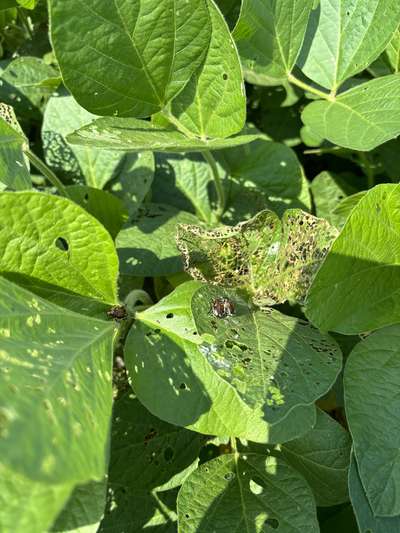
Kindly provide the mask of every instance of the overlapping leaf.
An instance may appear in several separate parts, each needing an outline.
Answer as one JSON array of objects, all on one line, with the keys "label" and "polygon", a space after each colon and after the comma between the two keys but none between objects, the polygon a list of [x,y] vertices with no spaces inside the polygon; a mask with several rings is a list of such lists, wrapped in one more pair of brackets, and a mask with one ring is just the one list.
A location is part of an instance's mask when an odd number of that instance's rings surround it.
[{"label": "overlapping leaf", "polygon": [[24,190],[32,188],[29,170],[29,166],[23,153],[23,149],[28,148],[28,141],[18,123],[12,108],[5,104],[0,104],[0,182],[11,189],[18,190]]},{"label": "overlapping leaf", "polygon": [[340,146],[361,151],[368,151],[387,141],[396,137],[400,134],[399,122],[400,118],[400,74],[394,74],[366,82],[343,93],[334,99],[314,102],[308,105],[303,112],[302,119],[312,132],[329,141]]},{"label": "overlapping leaf", "polygon": [[315,274],[327,252],[331,243],[337,232],[326,222],[300,210],[286,210],[281,221],[273,211],[263,211],[249,221],[241,223],[234,227],[223,227],[219,229],[207,231],[195,226],[180,226],[178,230],[177,243],[184,258],[185,268],[193,277],[227,287],[243,288],[251,295],[257,304],[268,305],[291,299],[301,301],[304,297]]},{"label": "overlapping leaf", "polygon": [[311,321],[322,330],[331,330],[346,334],[355,334],[375,329],[398,322],[400,315],[398,299],[400,268],[400,251],[399,247],[400,221],[398,206],[400,195],[400,188],[393,184],[384,184],[376,187],[363,197],[353,210],[340,235],[333,245],[321,268],[318,272],[310,289],[307,301],[306,314]]},{"label": "overlapping leaf", "polygon": [[[398,325],[377,331],[362,341],[354,348],[346,364],[344,380],[346,413],[354,444],[354,451],[362,484],[374,515],[393,517],[400,514],[400,450],[400,402],[398,394],[400,383],[400,329]],[[370,421],[373,412],[373,425]]]},{"label": "overlapping leaf", "polygon": [[319,531],[314,500],[311,491],[304,479],[283,461],[279,461],[274,458],[251,453],[246,455],[227,454],[205,463],[186,480],[180,491],[178,498],[178,520],[180,529],[188,533],[208,533],[212,531],[227,533],[234,531],[260,531],[277,530],[282,533],[290,533],[294,531],[307,531],[307,533],[315,533]]},{"label": "overlapping leaf", "polygon": [[85,2],[81,0],[51,0],[50,7],[52,43],[59,63],[65,84],[80,104],[93,113],[100,115],[110,115],[146,117],[160,110],[175,96],[179,93],[202,62],[208,49],[211,32],[209,12],[205,0],[154,0],[125,2],[121,0],[110,2]]}]

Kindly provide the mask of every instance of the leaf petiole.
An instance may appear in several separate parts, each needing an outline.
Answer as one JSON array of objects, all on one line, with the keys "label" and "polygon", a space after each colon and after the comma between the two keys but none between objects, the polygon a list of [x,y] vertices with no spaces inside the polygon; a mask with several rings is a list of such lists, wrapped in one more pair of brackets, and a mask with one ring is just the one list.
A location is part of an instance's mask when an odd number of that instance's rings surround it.
[{"label": "leaf petiole", "polygon": [[218,208],[216,212],[217,218],[219,222],[225,210],[226,201],[225,197],[225,193],[222,182],[215,159],[210,151],[203,151],[202,154],[204,158],[210,166],[212,171],[213,176],[218,200]]},{"label": "leaf petiole", "polygon": [[66,188],[55,174],[39,157],[34,154],[31,150],[27,149],[28,150],[24,150],[24,154],[26,155],[33,166],[56,188],[60,195],[65,197],[70,198],[69,194]]}]

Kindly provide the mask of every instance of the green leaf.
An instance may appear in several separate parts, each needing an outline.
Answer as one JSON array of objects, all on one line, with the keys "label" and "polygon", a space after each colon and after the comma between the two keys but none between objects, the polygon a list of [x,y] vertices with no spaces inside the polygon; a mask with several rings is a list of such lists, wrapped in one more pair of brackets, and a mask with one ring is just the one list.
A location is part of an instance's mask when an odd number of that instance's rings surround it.
[{"label": "green leaf", "polygon": [[5,68],[0,70],[0,99],[5,103],[14,107],[17,116],[26,119],[40,120],[42,109],[50,96],[57,88],[61,81],[58,71],[39,58],[26,56],[17,58],[7,64]]},{"label": "green leaf", "polygon": [[[23,153],[23,148],[26,148],[28,142],[25,136],[14,128],[0,116],[0,182],[4,184],[11,189],[20,190],[31,189],[32,187],[28,164]],[[4,107],[2,107],[0,113],[2,116]]]},{"label": "green leaf", "polygon": [[123,205],[122,201],[117,198],[111,193],[95,188],[76,185],[67,187],[69,198],[85,209],[89,213],[99,221],[107,230],[114,240],[116,238],[128,216],[128,214]]},{"label": "green leaf", "polygon": [[205,0],[148,0],[145,5],[138,0],[128,3],[123,1],[88,3],[81,0],[50,0],[51,32],[52,42],[65,84],[80,104],[94,114],[145,117],[160,110],[181,91],[204,59],[210,42],[211,30],[209,13]]},{"label": "green leaf", "polygon": [[400,69],[400,29],[397,28],[393,36],[386,49],[387,57],[392,68],[395,73],[399,73]]},{"label": "green leaf", "polygon": [[125,227],[119,234],[116,241],[120,262],[120,269],[122,273],[137,276],[161,276],[183,271],[183,264],[175,240],[175,236],[178,224],[198,221],[195,216],[189,213],[179,211],[167,205],[148,204],[141,209],[132,221],[131,225]]},{"label": "green leaf", "polygon": [[[354,450],[361,480],[374,515],[381,516],[392,516],[400,515],[400,457],[399,453],[400,441],[400,403],[398,392],[400,385],[399,347],[400,335],[400,327],[396,325],[375,332],[356,345],[347,361],[344,374],[345,402],[347,418],[354,445]],[[371,414],[373,414],[373,423],[371,423]]]},{"label": "green leaf", "polygon": [[99,525],[103,517],[106,500],[106,494],[107,484],[105,480],[97,482],[90,482],[84,485],[77,486],[72,493],[64,508],[51,529],[51,533],[97,533]]},{"label": "green leaf", "polygon": [[97,119],[95,122],[80,129],[68,136],[68,141],[72,144],[81,144],[100,148],[132,152],[140,152],[146,150],[157,152],[199,152],[207,150],[219,150],[225,148],[237,146],[249,143],[264,136],[260,133],[252,132],[244,133],[225,139],[207,139],[189,138],[182,133],[173,129],[168,129],[150,122],[136,119],[120,119],[112,117]]},{"label": "green leaf", "polygon": [[17,1],[15,0],[2,0],[2,2],[0,5],[0,10],[4,10],[12,8],[17,6]]},{"label": "green leaf", "polygon": [[375,329],[398,322],[400,318],[400,307],[398,301],[399,281],[400,271],[399,267],[400,255],[397,244],[400,230],[400,220],[398,207],[400,188],[393,184],[384,184],[376,187],[368,192],[359,202],[351,213],[340,235],[336,240],[317,274],[309,291],[306,309],[307,317],[319,328],[326,331],[331,330],[346,334],[355,334]]},{"label": "green leaf", "polygon": [[49,529],[68,498],[72,489],[71,485],[53,485],[31,480],[12,470],[0,463],[0,529],[5,532],[22,533],[42,533]]},{"label": "green leaf", "polygon": [[366,82],[351,89],[341,94],[336,98],[329,101],[319,101],[313,102],[306,107],[302,114],[302,120],[315,134],[337,145],[355,150],[364,151],[370,150],[400,134],[400,74],[394,74]]},{"label": "green leaf", "polygon": [[[262,409],[266,421],[272,424],[284,419],[296,406],[309,405],[330,390],[341,368],[341,352],[335,341],[327,335],[323,335],[307,323],[296,318],[286,316],[274,309],[253,310],[235,291],[225,291],[213,286],[203,286],[193,296],[191,305],[196,329],[202,340],[199,349],[216,373],[236,390],[240,398],[252,409]],[[234,314],[224,319],[216,318],[211,311],[214,302],[224,296],[234,303]]]},{"label": "green leaf", "polygon": [[251,454],[236,456],[232,454],[223,455],[205,463],[186,480],[178,495],[178,521],[180,530],[189,533],[208,533],[212,531],[227,533],[234,531],[264,531],[276,529],[283,533],[291,533],[295,531],[307,531],[307,533],[315,533],[319,531],[314,500],[311,491],[304,479],[284,462],[272,457],[249,453]]},{"label": "green leaf", "polygon": [[349,478],[349,490],[352,503],[356,515],[359,531],[369,531],[372,533],[397,533],[400,529],[400,516],[392,517],[384,517],[374,516],[359,475],[358,467],[354,455],[352,454]]},{"label": "green leaf", "polygon": [[0,209],[7,222],[0,226],[0,272],[11,272],[28,275],[39,280],[53,284],[84,296],[91,297],[110,304],[117,302],[117,292],[116,283],[118,271],[118,262],[112,239],[103,226],[80,207],[67,199],[40,193],[20,192],[20,193],[0,193]]},{"label": "green leaf", "polygon": [[318,506],[331,506],[348,501],[348,491],[347,482],[350,459],[351,441],[349,434],[334,420],[330,416],[318,409],[316,424],[313,429],[301,437],[281,445],[281,451],[285,460],[304,476],[312,489]]},{"label": "green leaf", "polygon": [[238,18],[240,10],[241,4],[241,0],[216,0],[216,3],[223,14],[231,29],[233,28]]},{"label": "green leaf", "polygon": [[39,0],[17,0],[18,4],[22,7],[26,9],[31,9],[31,10],[35,8]]},{"label": "green leaf", "polygon": [[214,230],[205,230],[197,226],[178,226],[177,242],[184,259],[185,270],[194,278],[227,287],[242,288],[250,294],[257,305],[269,305],[290,300],[302,301],[321,262],[328,251],[331,241],[337,233],[327,222],[299,210],[293,209],[285,212],[281,221],[273,211],[263,211],[247,222],[243,222],[234,227],[224,227]]},{"label": "green leaf", "polygon": [[[283,0],[279,0],[264,2],[260,0],[243,0],[240,16],[233,33],[240,53],[246,76],[250,75],[249,81],[269,85],[270,78],[285,79],[292,70],[295,64],[301,48],[305,34],[309,17],[314,0],[304,0],[300,2],[287,2]],[[254,76],[258,77],[255,81]]]},{"label": "green leaf", "polygon": [[108,429],[112,400],[111,378],[113,337],[115,328],[113,323],[89,318],[66,310],[43,300],[0,277],[0,328],[1,344],[0,355],[1,363],[0,382],[0,455],[4,464],[22,475],[28,476],[32,481],[44,481],[48,483],[83,483],[91,479],[103,479],[106,470]]},{"label": "green leaf", "polygon": [[[137,315],[136,327],[129,333],[125,349],[126,361],[134,388],[141,402],[154,414],[160,418],[174,424],[188,427],[202,433],[221,436],[234,435],[258,442],[282,442],[300,435],[312,427],[315,422],[315,406],[297,407],[285,418],[284,423],[268,424],[261,409],[255,410],[246,405],[231,385],[221,378],[198,348],[203,342],[196,329],[191,309],[191,299],[199,286],[199,282],[192,281],[179,286],[169,295],[156,305]],[[166,358],[160,358],[160,354],[169,354]]]},{"label": "green leaf", "polygon": [[194,75],[184,89],[171,103],[171,113],[176,118],[183,129],[203,139],[212,138],[225,138],[237,133],[243,129],[246,117],[246,98],[241,67],[236,47],[223,16],[212,0],[207,1],[210,11],[212,31],[210,45],[204,63]]},{"label": "green leaf", "polygon": [[320,6],[312,15],[299,64],[305,74],[312,80],[322,86],[335,91],[347,79],[362,71],[380,55],[386,47],[400,23],[400,4],[395,0],[365,0],[358,2],[320,0]]},{"label": "green leaf", "polygon": [[108,150],[100,150],[92,147],[70,146],[66,140],[67,136],[79,128],[91,122],[97,117],[84,109],[70,96],[52,97],[46,106],[42,129],[42,138],[46,162],[57,174],[75,178],[83,178],[88,186],[102,189],[109,180],[115,177],[118,167],[123,162],[124,154]]}]

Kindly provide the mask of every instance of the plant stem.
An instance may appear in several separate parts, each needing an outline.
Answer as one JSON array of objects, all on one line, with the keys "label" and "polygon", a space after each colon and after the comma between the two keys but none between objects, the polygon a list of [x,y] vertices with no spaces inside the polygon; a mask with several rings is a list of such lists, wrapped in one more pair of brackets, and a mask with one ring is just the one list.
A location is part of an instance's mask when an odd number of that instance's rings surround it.
[{"label": "plant stem", "polygon": [[211,152],[209,151],[203,151],[202,154],[204,158],[210,166],[212,171],[215,186],[217,194],[218,202],[218,208],[216,213],[218,221],[220,220],[224,212],[225,208],[225,193],[216,162]]},{"label": "plant stem", "polygon": [[236,439],[235,437],[230,437],[230,443],[232,451],[235,455],[235,456],[239,454],[238,453]]},{"label": "plant stem", "polygon": [[300,80],[291,74],[289,74],[288,77],[288,81],[295,85],[296,85],[306,91],[314,94],[320,97],[321,98],[328,100],[334,100],[334,95],[321,91]]},{"label": "plant stem", "polygon": [[30,41],[31,40],[34,38],[31,26],[30,27],[30,23],[23,8],[18,8],[18,13],[22,21],[24,26],[28,33],[29,37]]},{"label": "plant stem", "polygon": [[367,184],[369,190],[375,186],[375,180],[374,171],[369,159],[366,153],[364,152],[359,152],[359,158],[367,177]]},{"label": "plant stem", "polygon": [[28,158],[34,167],[57,189],[60,194],[65,197],[70,198],[70,197],[66,189],[62,183],[59,179],[49,167],[37,156],[33,152],[29,150],[24,150],[24,153]]}]

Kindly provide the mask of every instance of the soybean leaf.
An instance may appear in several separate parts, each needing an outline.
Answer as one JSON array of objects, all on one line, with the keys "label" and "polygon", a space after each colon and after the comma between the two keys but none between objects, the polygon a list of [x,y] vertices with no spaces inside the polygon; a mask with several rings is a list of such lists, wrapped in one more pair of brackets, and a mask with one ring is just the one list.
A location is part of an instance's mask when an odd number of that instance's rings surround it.
[{"label": "soybean leaf", "polygon": [[118,262],[112,239],[103,226],[83,209],[67,199],[40,193],[20,192],[18,193],[0,193],[0,209],[7,223],[0,225],[0,272],[23,274],[60,287],[84,296],[90,297],[107,303],[114,303],[117,299],[116,281],[118,270]]},{"label": "soybean leaf", "polygon": [[113,324],[73,313],[41,299],[0,277],[0,330],[1,344],[0,357],[2,362],[0,377],[0,452],[3,464],[35,481],[62,484],[84,483],[90,479],[102,479],[106,472],[108,428],[112,402],[111,369],[112,347],[115,328]]},{"label": "soybean leaf", "polygon": [[381,54],[391,39],[400,22],[400,4],[395,0],[366,0],[350,3],[344,0],[333,2],[329,0],[320,0],[320,5],[312,15],[299,64],[305,74],[316,83],[334,91],[347,79],[363,70]]},{"label": "soybean leaf", "polygon": [[121,0],[114,2],[84,2],[80,0],[50,0],[50,12],[52,44],[66,85],[79,103],[94,114],[146,117],[160,110],[181,91],[203,60],[208,48],[211,32],[209,12],[205,0],[160,0],[148,0],[145,5],[138,0],[128,3]]},{"label": "soybean leaf", "polygon": [[314,500],[311,491],[304,479],[284,462],[275,458],[251,453],[246,455],[223,455],[205,463],[197,470],[190,475],[183,485],[178,496],[178,522],[181,530],[190,533],[207,533],[214,531],[229,533],[236,530],[257,531],[276,529],[283,533],[290,533],[294,531],[305,531],[312,533],[319,531]]},{"label": "soybean leaf", "polygon": [[[286,316],[274,309],[255,310],[234,291],[225,291],[213,286],[203,286],[193,295],[191,307],[196,328],[203,341],[199,348],[216,373],[231,385],[245,403],[253,409],[261,408],[268,423],[274,423],[286,417],[293,408],[300,405],[310,405],[329,390],[341,369],[341,352],[335,341],[327,335],[323,335],[307,323],[296,318]],[[235,306],[234,315],[223,319],[215,317],[211,310],[215,301],[222,297],[227,297]]]},{"label": "soybean leaf", "polygon": [[397,28],[393,36],[386,49],[386,53],[390,64],[394,72],[395,73],[399,73],[400,69],[400,29]]},{"label": "soybean leaf", "polygon": [[0,182],[4,184],[10,189],[19,190],[31,189],[32,187],[28,164],[23,153],[23,149],[27,146],[28,141],[21,131],[18,131],[14,128],[0,116]]},{"label": "soybean leaf", "polygon": [[294,208],[285,212],[281,221],[273,211],[263,211],[250,220],[233,227],[224,227],[214,230],[204,230],[200,227],[184,225],[178,227],[177,242],[184,259],[185,270],[195,278],[227,287],[242,288],[250,294],[256,304],[269,305],[290,300],[302,301],[320,264],[328,251],[331,242],[337,233],[327,222]]},{"label": "soybean leaf", "polygon": [[253,83],[269,85],[271,79],[285,79],[292,70],[298,57],[304,38],[310,13],[313,5],[313,0],[304,0],[300,2],[287,2],[283,0],[268,1],[256,0],[243,0],[240,16],[233,33],[244,67],[246,78]]},{"label": "soybean leaf", "polygon": [[50,531],[53,533],[96,533],[103,516],[105,506],[107,485],[105,480],[86,483],[75,488],[61,513]]},{"label": "soybean leaf", "polygon": [[235,44],[230,34],[229,29],[221,13],[212,0],[207,1],[210,13],[212,30],[210,44],[204,63],[194,74],[189,82],[180,94],[172,101],[171,112],[185,129],[202,139],[213,138],[224,138],[240,132],[244,126],[246,115],[246,99],[240,62]]},{"label": "soybean leaf", "polygon": [[68,192],[70,199],[77,203],[100,222],[107,230],[114,240],[128,217],[128,214],[124,207],[123,202],[113,195],[105,191],[90,187],[76,185],[68,187]]},{"label": "soybean leaf", "polygon": [[400,528],[400,516],[392,517],[384,517],[374,516],[359,475],[358,467],[353,453],[352,455],[349,476],[349,489],[351,500],[353,506],[360,531],[369,531],[372,533],[397,533]]},{"label": "soybean leaf", "polygon": [[347,91],[330,101],[319,101],[313,102],[306,107],[302,114],[303,122],[310,128],[312,132],[333,143],[343,147],[361,151],[368,151],[389,140],[399,135],[400,131],[399,123],[400,111],[400,74],[394,74],[366,82]]},{"label": "soybean leaf", "polygon": [[125,226],[117,237],[116,244],[120,261],[120,271],[124,274],[139,276],[160,276],[183,271],[183,264],[175,240],[177,224],[197,221],[196,217],[189,213],[179,211],[167,205],[157,204],[148,204],[141,209],[132,220],[130,225]]},{"label": "soybean leaf", "polygon": [[3,0],[0,6],[0,10],[4,10],[12,8],[17,6],[17,1],[15,0]]},{"label": "soybean leaf", "polygon": [[[356,345],[347,361],[344,378],[346,412],[361,480],[374,515],[379,516],[392,516],[400,515],[400,499],[399,495],[400,479],[400,464],[399,451],[400,443],[399,416],[400,410],[398,392],[400,383],[399,349],[400,327],[396,325],[375,332]],[[373,413],[373,424],[371,424],[371,413]]]},{"label": "soybean leaf", "polygon": [[125,357],[132,381],[133,387],[141,402],[154,414],[160,418],[174,424],[187,427],[201,433],[221,436],[232,435],[239,436],[257,442],[284,442],[302,434],[312,427],[315,422],[315,406],[302,406],[295,408],[281,423],[267,424],[261,409],[253,410],[241,400],[233,387],[219,376],[198,348],[202,342],[196,329],[191,309],[191,300],[195,292],[199,287],[199,282],[191,281],[177,287],[175,291],[147,310],[137,314],[136,326],[130,331],[125,348]]},{"label": "soybean leaf", "polygon": [[7,64],[0,72],[0,97],[3,102],[14,107],[16,114],[23,119],[40,119],[42,110],[49,97],[57,88],[61,81],[58,73],[59,72],[39,58],[26,56],[17,58]]},{"label": "soybean leaf", "polygon": [[334,420],[321,410],[317,409],[317,418],[316,425],[307,433],[301,437],[281,445],[281,451],[286,461],[305,477],[313,491],[318,506],[333,506],[348,501],[348,486],[347,482],[350,459],[351,441],[349,434]]},{"label": "soybean leaf", "polygon": [[18,4],[22,7],[26,9],[31,9],[31,10],[35,8],[39,0],[17,0]]},{"label": "soybean leaf", "polygon": [[398,204],[400,193],[399,186],[392,184],[383,184],[375,187],[362,198],[351,213],[341,233],[335,242],[316,276],[308,293],[306,311],[307,317],[322,330],[331,330],[346,334],[355,334],[375,329],[398,322],[400,313],[397,296],[400,276],[398,237],[400,222],[398,211]]},{"label": "soybean leaf", "polygon": [[83,178],[88,186],[102,189],[109,180],[115,177],[118,167],[122,162],[125,155],[120,153],[107,150],[101,150],[94,148],[69,145],[66,140],[67,136],[79,128],[91,122],[97,117],[84,109],[70,96],[52,97],[46,106],[42,129],[42,138],[46,162],[57,174],[75,178]]},{"label": "soybean leaf", "polygon": [[1,531],[11,531],[15,533],[41,533],[48,530],[65,503],[72,489],[71,485],[67,484],[53,485],[31,480],[0,463],[0,525]]},{"label": "soybean leaf", "polygon": [[68,141],[72,144],[81,144],[95,147],[122,151],[135,152],[149,150],[156,152],[199,152],[207,150],[219,150],[224,148],[237,146],[248,143],[263,137],[262,133],[254,132],[246,132],[224,139],[203,139],[187,137],[182,133],[174,129],[166,128],[150,122],[136,119],[120,119],[113,117],[105,117],[97,120],[93,123],[78,130],[68,136]]}]

